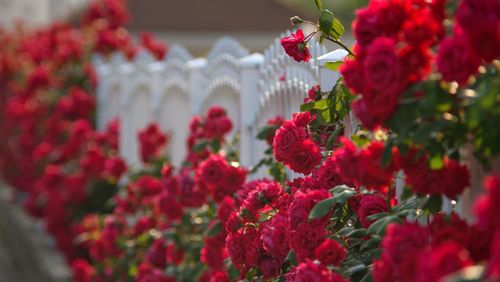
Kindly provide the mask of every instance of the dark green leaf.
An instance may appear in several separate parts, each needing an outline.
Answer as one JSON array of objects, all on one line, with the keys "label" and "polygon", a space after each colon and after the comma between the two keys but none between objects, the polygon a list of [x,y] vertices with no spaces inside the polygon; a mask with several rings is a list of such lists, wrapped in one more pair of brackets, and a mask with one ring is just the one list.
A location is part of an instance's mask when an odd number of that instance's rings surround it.
[{"label": "dark green leaf", "polygon": [[333,199],[334,203],[344,204],[349,198],[355,195],[356,191],[354,188],[349,187],[345,185],[339,185],[329,191],[333,195]]},{"label": "dark green leaf", "polygon": [[375,221],[387,216],[391,214],[387,212],[381,212],[383,213],[379,213],[371,215],[367,217],[368,220]]},{"label": "dark green leaf", "polygon": [[368,228],[368,232],[371,234],[377,234],[381,236],[385,233],[385,230],[388,224],[393,223],[402,223],[402,220],[396,215],[391,215],[380,219],[376,221]]},{"label": "dark green leaf", "polygon": [[214,237],[218,235],[222,228],[222,225],[220,221],[219,221],[210,228],[209,228],[207,232],[207,236],[210,237]]},{"label": "dark green leaf", "polygon": [[214,140],[210,143],[212,151],[213,152],[217,152],[221,150],[221,143],[216,139]]},{"label": "dark green leaf", "polygon": [[336,18],[334,16],[332,12],[324,8],[321,12],[319,24],[320,26],[320,30],[326,35],[332,36],[334,38],[338,40],[344,34],[345,30],[345,29],[340,21]]},{"label": "dark green leaf", "polygon": [[393,150],[393,146],[392,142],[387,142],[385,145],[382,155],[382,159],[381,163],[382,167],[388,167],[390,164],[392,160],[392,155],[393,153],[392,148]]},{"label": "dark green leaf", "polygon": [[360,251],[365,252],[363,251],[371,250],[375,249],[379,247],[381,241],[381,237],[379,236],[374,236],[371,238],[363,242],[360,248]]},{"label": "dark green leaf", "polygon": [[290,250],[290,251],[285,259],[286,261],[290,262],[291,265],[297,265],[297,261],[295,252],[292,250]]},{"label": "dark green leaf", "polygon": [[361,238],[366,236],[367,234],[367,229],[357,229],[355,230],[349,234],[348,235],[349,237],[356,238]]},{"label": "dark green leaf", "polygon": [[209,143],[205,140],[203,140],[194,145],[193,150],[196,153],[200,152],[205,149],[208,144]]},{"label": "dark green leaf", "polygon": [[330,29],[332,28],[333,22],[333,17],[334,19],[333,13],[325,9],[321,11],[321,15],[319,17],[319,27],[321,31],[325,34],[330,34]]},{"label": "dark green leaf", "polygon": [[248,272],[246,276],[246,279],[249,281],[253,281],[255,276],[257,275],[258,269],[254,267],[255,268],[253,268],[249,271]]},{"label": "dark green leaf", "polygon": [[440,195],[431,195],[428,199],[426,203],[423,208],[425,210],[431,213],[436,213],[440,211],[441,211],[442,205],[442,196]]},{"label": "dark green leaf", "polygon": [[309,215],[309,219],[313,219],[320,218],[328,214],[328,213],[333,207],[335,203],[334,198],[328,198],[316,204],[314,208],[311,211]]},{"label": "dark green leaf", "polygon": [[265,127],[260,131],[256,137],[258,138],[256,139],[263,140],[267,140],[267,138],[272,130],[274,129],[268,126],[267,126]]},{"label": "dark green leaf", "polygon": [[370,272],[369,272],[359,281],[362,282],[373,282],[373,280],[372,276]]}]

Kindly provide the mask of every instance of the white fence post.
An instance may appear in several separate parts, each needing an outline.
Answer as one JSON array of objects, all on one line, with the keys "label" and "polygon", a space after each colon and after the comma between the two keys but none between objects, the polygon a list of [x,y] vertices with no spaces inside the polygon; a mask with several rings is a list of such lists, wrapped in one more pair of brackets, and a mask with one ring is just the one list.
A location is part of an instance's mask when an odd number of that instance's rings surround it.
[{"label": "white fence post", "polygon": [[191,114],[194,115],[200,114],[202,106],[204,89],[203,88],[203,71],[206,67],[207,63],[206,59],[202,58],[197,58],[187,63],[188,73],[189,95],[190,98]]},{"label": "white fence post", "polygon": [[256,140],[255,132],[254,115],[257,112],[260,94],[260,89],[258,84],[260,72],[264,59],[263,55],[256,53],[243,58],[240,60],[241,72],[241,97],[240,102],[241,116],[240,151],[240,163],[244,166],[249,167],[256,164],[254,159],[253,161],[254,151],[255,153],[254,143]]},{"label": "white fence post", "polygon": [[189,124],[192,112],[190,103],[188,77],[187,62],[193,59],[192,55],[182,46],[175,44],[171,46],[168,54],[164,61],[156,63],[158,74],[155,88],[157,88],[153,102],[153,107],[155,119],[158,123],[161,129],[169,135],[169,142],[166,153],[173,165],[179,167],[186,156],[186,142],[189,132]]},{"label": "white fence post", "polygon": [[124,145],[120,150],[121,155],[130,166],[141,166],[140,153],[140,146],[138,138],[138,132],[149,124],[153,119],[152,99],[153,95],[153,81],[151,78],[152,73],[151,66],[155,59],[147,52],[142,49],[132,64],[124,64],[124,71],[125,72],[123,85],[126,85],[122,102],[122,108],[120,118],[122,122],[121,139]]},{"label": "white fence post", "polygon": [[93,60],[93,64],[95,68],[98,79],[98,83],[96,89],[95,102],[96,100],[96,127],[98,131],[104,131],[108,122],[109,122],[108,115],[109,104],[108,93],[110,93],[110,76],[112,73],[110,66],[106,63],[104,58],[100,55],[94,55]]}]

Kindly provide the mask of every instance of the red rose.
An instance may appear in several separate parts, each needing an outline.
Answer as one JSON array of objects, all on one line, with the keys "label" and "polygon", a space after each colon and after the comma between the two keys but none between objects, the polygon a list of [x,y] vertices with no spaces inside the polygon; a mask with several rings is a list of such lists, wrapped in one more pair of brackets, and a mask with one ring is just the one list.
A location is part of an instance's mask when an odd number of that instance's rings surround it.
[{"label": "red rose", "polygon": [[356,11],[356,19],[353,23],[353,32],[357,41],[360,45],[365,46],[369,45],[375,38],[381,35],[381,29],[379,23],[379,16],[372,10],[368,8],[364,8]]},{"label": "red rose", "polygon": [[346,249],[340,244],[336,241],[331,239],[326,239],[315,251],[315,258],[325,265],[329,265],[338,266],[344,259],[346,255]]},{"label": "red rose", "polygon": [[500,44],[500,34],[499,30],[500,24],[500,8],[497,0],[467,0],[465,1],[461,1],[456,11],[456,18],[459,25],[464,31],[467,42],[476,55],[488,62],[498,58],[500,55],[500,51],[498,47]]},{"label": "red rose", "polygon": [[485,277],[489,279],[486,281],[496,281],[500,280],[500,230],[494,234],[491,247],[490,248],[490,257],[486,270]]},{"label": "red rose", "polygon": [[285,275],[286,282],[346,282],[339,274],[334,273],[329,270],[324,266],[316,263],[310,260],[301,263],[290,272]]},{"label": "red rose", "polygon": [[386,234],[383,239],[381,245],[382,253],[380,259],[375,262],[375,267],[372,273],[375,282],[396,281],[416,281],[416,277],[419,270],[414,261],[426,247],[429,239],[429,234],[427,229],[418,225],[418,223],[409,223],[407,222],[401,225],[397,224],[391,224],[387,227]]},{"label": "red rose", "polygon": [[493,232],[493,230],[500,229],[500,216],[498,216],[500,213],[500,205],[495,204],[500,202],[500,174],[491,175],[486,177],[483,184],[486,190],[486,194],[478,198],[474,204],[474,213],[478,221],[477,225],[483,229],[489,232]]},{"label": "red rose", "polygon": [[479,59],[470,49],[467,45],[465,39],[461,30],[455,29],[453,37],[450,37],[441,41],[437,57],[437,69],[442,75],[444,80],[449,82],[456,81],[461,85],[466,84],[470,76],[476,74],[481,63]]},{"label": "red rose", "polygon": [[257,266],[260,271],[261,272],[264,279],[269,279],[277,276],[280,274],[281,266],[282,263],[276,259],[272,257],[268,256],[261,256],[259,259]]},{"label": "red rose", "polygon": [[281,214],[278,214],[269,221],[265,223],[262,229],[262,233],[261,238],[263,245],[263,249],[267,252],[273,257],[280,261],[284,261],[290,250],[287,234],[289,228],[288,225],[288,221],[287,217]]},{"label": "red rose", "polygon": [[106,174],[113,177],[114,179],[118,180],[123,174],[127,169],[126,164],[120,157],[112,157],[114,158],[107,159],[104,166],[105,168],[105,174]]},{"label": "red rose", "polygon": [[211,155],[208,159],[202,162],[199,166],[196,172],[197,181],[204,183],[210,186],[215,186],[220,185],[222,182],[223,184],[225,172],[227,168],[227,162],[222,156],[218,155]]},{"label": "red rose", "polygon": [[435,281],[440,281],[445,276],[473,264],[469,257],[467,250],[453,242],[446,242],[441,245],[433,247],[422,253],[417,261],[417,277],[416,281],[420,282]]},{"label": "red rose", "polygon": [[297,126],[302,127],[306,127],[316,118],[315,114],[311,114],[310,112],[299,112],[293,114],[292,120]]},{"label": "red rose", "polygon": [[242,233],[236,232],[232,232],[227,235],[225,245],[227,249],[229,255],[233,264],[238,267],[244,264],[246,260],[245,251],[245,241],[246,243],[245,237]]},{"label": "red rose", "polygon": [[410,82],[416,82],[425,79],[431,71],[431,62],[432,56],[428,48],[424,46],[408,46],[408,47],[401,49],[399,53],[399,57],[402,63],[402,68],[404,75],[408,80]]},{"label": "red rose", "polygon": [[78,259],[74,261],[73,261],[71,265],[72,270],[73,274],[73,278],[75,282],[91,282],[92,277],[95,275],[95,270],[86,260],[82,259]]},{"label": "red rose", "polygon": [[432,14],[430,10],[422,9],[414,11],[412,17],[407,20],[403,25],[402,30],[404,39],[409,45],[414,47],[424,45],[427,47],[433,45],[437,40],[438,33],[440,29],[440,25],[435,21]]},{"label": "red rose", "polygon": [[313,177],[315,177],[320,187],[321,188],[326,190],[331,189],[341,184],[345,184],[342,179],[339,173],[339,170],[335,161],[332,157],[328,157],[322,164],[319,168],[314,174]]},{"label": "red rose", "polygon": [[310,211],[312,210],[315,205],[321,201],[331,197],[331,195],[328,191],[324,190],[310,190],[306,192],[298,191],[293,195],[294,198],[288,210],[289,216],[289,222],[292,229],[296,229],[299,224],[310,222],[315,223],[326,223],[327,215],[323,218],[310,221],[308,219]]},{"label": "red rose", "polygon": [[286,36],[288,37],[281,38],[280,42],[286,53],[298,62],[304,61],[308,62],[311,57],[311,55],[308,49],[304,40],[304,35],[302,30],[298,29],[296,33],[292,33],[291,36]]},{"label": "red rose", "polygon": [[149,248],[145,257],[147,262],[151,265],[157,268],[165,268],[167,265],[166,257],[166,253],[167,249],[165,245],[164,240],[160,239],[154,241],[152,245]]},{"label": "red rose", "polygon": [[416,163],[412,164],[411,163],[403,164],[403,168],[405,172],[407,182],[412,188],[416,192],[424,194],[444,194],[450,198],[454,198],[465,190],[465,188],[469,186],[469,173],[467,167],[463,165],[461,165],[456,161],[447,158],[443,159],[444,165],[441,169],[435,170],[430,169],[427,164],[426,158],[422,157]]},{"label": "red rose", "polygon": [[308,98],[305,99],[304,102],[305,103],[316,101],[321,99],[321,90],[319,85],[314,85],[316,86],[311,87],[309,91],[308,92]]},{"label": "red rose", "polygon": [[294,171],[299,173],[308,174],[321,162],[322,155],[317,145],[310,139],[306,139],[299,144],[293,147],[290,153],[290,163],[288,163],[289,167]]},{"label": "red rose", "polygon": [[366,56],[363,63],[363,76],[365,79],[365,91],[362,93],[364,98],[370,100],[372,104],[383,105],[382,103],[372,102],[379,100],[386,101],[389,96],[397,100],[405,86],[405,79],[403,76],[401,63],[397,55],[396,48],[396,42],[392,39],[384,37],[381,37],[374,40],[367,50]]},{"label": "red rose", "polygon": [[364,195],[360,202],[360,206],[357,212],[358,217],[361,224],[363,228],[368,228],[374,221],[367,219],[368,216],[373,215],[378,213],[387,212],[388,208],[386,199],[379,195]]},{"label": "red rose", "polygon": [[273,142],[273,150],[276,161],[282,162],[290,159],[290,151],[296,144],[301,142],[307,138],[307,134],[304,128],[299,127],[294,123],[290,121],[286,121],[276,132]]},{"label": "red rose", "polygon": [[291,249],[295,252],[297,257],[297,261],[301,262],[307,259],[313,259],[315,250],[322,244],[325,239],[326,232],[325,227],[321,225],[305,223],[301,223],[294,229],[290,231],[289,238],[290,245]]},{"label": "red rose", "polygon": [[229,282],[231,281],[226,271],[218,270],[220,271],[208,271],[203,274],[199,279],[198,281],[201,282]]},{"label": "red rose", "polygon": [[408,17],[411,10],[412,10],[411,1],[403,0],[387,0],[385,1],[370,1],[369,8],[375,12],[378,18],[378,25],[381,29],[384,35],[391,36],[400,31],[401,27],[403,23]]},{"label": "red rose", "polygon": [[349,59],[344,62],[344,63],[340,68],[339,72],[343,75],[345,85],[350,89],[356,94],[362,94],[364,89],[363,87],[364,83],[364,80],[362,67],[359,62],[359,60]]},{"label": "red rose", "polygon": [[226,110],[223,108],[219,106],[213,106],[207,110],[207,119],[214,119],[226,116]]},{"label": "red rose", "polygon": [[183,214],[183,207],[173,195],[165,192],[163,192],[157,198],[157,202],[158,210],[162,213],[166,215],[167,215],[170,220],[177,220],[181,218]]}]

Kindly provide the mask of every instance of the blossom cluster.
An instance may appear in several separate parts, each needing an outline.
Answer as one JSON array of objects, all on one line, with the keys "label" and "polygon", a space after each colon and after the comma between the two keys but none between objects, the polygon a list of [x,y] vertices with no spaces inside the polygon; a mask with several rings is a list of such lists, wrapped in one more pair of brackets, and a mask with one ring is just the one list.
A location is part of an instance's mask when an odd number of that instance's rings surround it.
[{"label": "blossom cluster", "polygon": [[[69,262],[81,256],[81,252],[74,243],[78,234],[76,224],[83,215],[92,212],[102,212],[107,210],[106,203],[117,191],[117,183],[127,169],[125,162],[118,155],[119,120],[112,121],[104,131],[98,132],[93,125],[95,106],[94,91],[97,83],[95,74],[89,59],[97,51],[106,56],[112,52],[134,46],[124,26],[129,17],[123,0],[108,0],[103,1],[92,1],[89,8],[82,16],[81,24],[74,26],[61,22],[35,30],[26,29],[21,25],[15,32],[0,31],[0,131],[3,137],[0,141],[0,169],[3,180],[15,188],[15,198],[19,199],[30,214],[41,219],[46,229],[55,239],[56,245],[65,255]],[[152,142],[152,135],[144,138],[153,143],[145,151],[146,158],[154,154],[160,140]]]}]

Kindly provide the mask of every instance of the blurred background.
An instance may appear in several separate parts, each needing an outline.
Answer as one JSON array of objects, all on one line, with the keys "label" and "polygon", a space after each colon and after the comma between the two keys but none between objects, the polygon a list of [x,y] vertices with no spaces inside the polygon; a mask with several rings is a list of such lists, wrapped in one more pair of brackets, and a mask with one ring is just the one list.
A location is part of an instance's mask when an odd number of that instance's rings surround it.
[{"label": "blurred background", "polygon": [[[313,0],[166,0],[127,0],[129,8],[132,15],[132,19],[128,27],[133,36],[145,31],[152,32],[159,38],[167,42],[182,44],[196,55],[202,55],[207,51],[216,39],[227,35],[235,38],[251,51],[260,51],[268,47],[269,43],[282,32],[292,27],[289,20],[290,16],[297,15],[305,19],[315,21],[318,13]],[[31,26],[46,25],[54,21],[63,20],[77,21],[81,12],[88,4],[89,0],[0,0],[0,25],[12,29],[19,21]],[[366,4],[368,0],[324,0],[324,6],[332,11],[344,24],[348,30],[344,39],[346,43],[351,44],[353,39],[348,36],[355,9]]]}]

